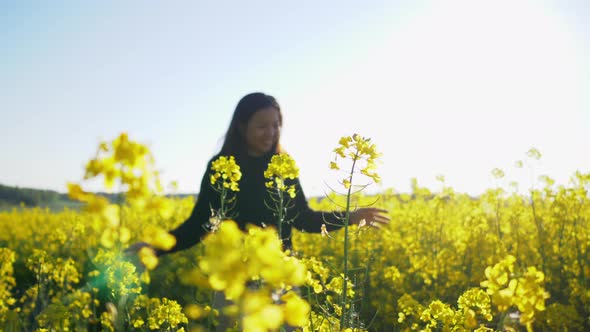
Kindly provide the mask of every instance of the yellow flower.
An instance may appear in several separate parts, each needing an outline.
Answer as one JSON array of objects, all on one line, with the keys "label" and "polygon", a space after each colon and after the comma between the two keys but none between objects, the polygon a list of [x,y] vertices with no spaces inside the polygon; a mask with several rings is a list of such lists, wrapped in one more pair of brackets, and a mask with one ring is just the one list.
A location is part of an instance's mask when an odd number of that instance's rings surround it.
[{"label": "yellow flower", "polygon": [[527,152],[527,156],[532,159],[539,160],[541,157],[542,156],[538,149],[534,148],[530,148]]},{"label": "yellow flower", "polygon": [[149,309],[148,324],[149,328],[153,330],[161,329],[163,327],[167,325],[173,328],[181,324],[187,324],[188,320],[182,311],[182,307],[176,301],[165,298],[161,298],[161,303],[156,303],[154,307]]},{"label": "yellow flower", "polygon": [[287,192],[291,198],[294,198],[296,195],[295,187],[294,186],[290,186],[287,190]]},{"label": "yellow flower", "polygon": [[505,175],[504,171],[502,169],[498,168],[494,168],[492,171],[492,174],[494,178],[499,179],[503,178]]},{"label": "yellow flower", "polygon": [[311,309],[309,303],[305,301],[298,296],[293,292],[289,292],[281,298],[285,303],[285,316],[287,323],[293,326],[302,326],[306,324],[309,318],[309,313]]},{"label": "yellow flower", "polygon": [[168,250],[172,248],[176,243],[176,238],[171,234],[165,230],[159,227],[152,226],[148,226],[144,234],[144,241],[159,249]]},{"label": "yellow flower", "polygon": [[108,267],[105,271],[107,286],[111,291],[111,295],[117,298],[121,296],[132,294],[141,294],[141,287],[139,278],[136,272],[135,266],[131,263],[123,261],[116,261],[113,265]]},{"label": "yellow flower", "polygon": [[142,263],[148,270],[152,270],[156,267],[158,263],[158,259],[155,254],[154,250],[148,247],[144,247],[139,250],[138,255]]},{"label": "yellow flower", "polygon": [[351,184],[351,183],[349,179],[343,179],[342,184],[343,182],[343,186],[347,189],[350,188]]},{"label": "yellow flower", "polygon": [[115,204],[109,204],[102,212],[103,217],[111,227],[118,227],[120,223],[119,216],[120,215],[119,206]]},{"label": "yellow flower", "polygon": [[[212,162],[211,170],[215,171],[210,178],[210,183],[213,185],[217,185],[218,189],[224,188],[229,189],[233,191],[239,191],[238,183],[241,179],[242,175],[239,165],[237,165],[233,156],[225,157],[227,156],[220,156],[219,158]],[[222,184],[218,184],[218,181],[221,179]]]},{"label": "yellow flower", "polygon": [[117,242],[118,235],[115,230],[111,229],[112,228],[107,228],[102,234],[100,242],[105,248],[112,248]]},{"label": "yellow flower", "polygon": [[188,318],[192,320],[197,320],[205,316],[206,316],[207,312],[202,306],[195,304],[189,304],[184,308],[184,312],[187,317]]},{"label": "yellow flower", "polygon": [[346,158],[346,156],[344,152],[345,147],[344,146],[340,146],[342,147],[339,147],[335,149],[334,150],[335,153],[339,156],[343,158]]},{"label": "yellow flower", "polygon": [[377,152],[375,144],[370,142],[370,138],[366,138],[356,134],[355,135],[342,137],[339,141],[339,146],[333,150],[336,154],[335,161],[330,162],[330,169],[340,170],[341,166],[337,164],[338,157],[345,159],[350,159],[353,163],[351,173],[344,179],[342,181],[343,186],[347,189],[351,188],[350,178],[356,167],[359,162],[364,161],[365,163],[364,167],[362,166],[358,166],[361,168],[360,173],[370,178],[375,182],[380,182],[380,177],[375,171],[376,166],[375,164],[376,160],[381,154]]},{"label": "yellow flower", "polygon": [[287,192],[291,198],[294,198],[296,194],[294,185],[286,185],[285,182],[288,179],[295,180],[299,175],[299,169],[290,155],[284,153],[275,155],[271,159],[271,161],[264,173],[264,177],[271,181],[266,182],[266,187],[271,189],[275,188],[282,192]]},{"label": "yellow flower", "polygon": [[340,141],[339,139],[339,144],[345,148],[349,148],[350,146],[350,144],[349,144],[352,140],[353,139],[349,136],[347,137],[341,137]]},{"label": "yellow flower", "polygon": [[244,311],[242,321],[244,331],[265,331],[278,329],[283,321],[283,312],[279,306],[272,303],[272,299],[261,291],[247,292],[241,302]]}]

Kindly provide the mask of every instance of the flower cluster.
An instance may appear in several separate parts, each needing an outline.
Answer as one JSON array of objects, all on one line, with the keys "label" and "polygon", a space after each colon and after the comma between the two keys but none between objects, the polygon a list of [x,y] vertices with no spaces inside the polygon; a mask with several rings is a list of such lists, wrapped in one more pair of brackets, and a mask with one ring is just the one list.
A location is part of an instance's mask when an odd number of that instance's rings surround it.
[{"label": "flower cluster", "polygon": [[[356,134],[342,137],[339,141],[339,146],[333,150],[336,153],[334,161],[330,162],[330,168],[333,169],[338,170],[342,167],[338,164],[338,157],[351,160],[355,169],[355,163],[365,160],[365,165],[361,169],[360,173],[370,178],[375,182],[380,182],[380,176],[375,172],[376,164],[376,160],[380,155],[376,150],[376,145],[370,142],[370,138],[366,138]],[[351,179],[352,175],[351,174],[341,181],[346,188],[351,187]]]},{"label": "flower cluster", "polygon": [[457,302],[458,304],[458,308],[461,310],[464,317],[464,326],[471,329],[476,328],[480,317],[484,320],[489,321],[493,319],[491,308],[491,300],[488,294],[484,290],[477,288],[472,288],[463,293],[459,298]]},{"label": "flower cluster", "polygon": [[12,305],[14,305],[16,301],[11,295],[11,290],[17,284],[13,275],[14,271],[13,264],[15,261],[15,252],[7,248],[0,248],[0,322],[2,321]]},{"label": "flower cluster", "polygon": [[131,323],[134,328],[141,328],[147,326],[150,330],[171,331],[178,331],[184,329],[179,325],[187,324],[188,320],[177,301],[171,300],[165,297],[163,298],[150,298],[147,296],[142,294],[135,299],[130,313],[134,318]]},{"label": "flower cluster", "polygon": [[138,255],[141,262],[148,270],[154,270],[159,261],[153,248],[165,250],[170,250],[176,243],[176,238],[168,232],[159,227],[153,226],[147,226],[143,238],[146,243],[150,243],[151,247],[144,247],[139,250]]},{"label": "flower cluster", "polygon": [[455,325],[458,320],[458,318],[455,312],[451,306],[439,300],[435,300],[430,303],[426,309],[422,311],[420,318],[422,321],[427,322],[426,326],[424,330],[427,331],[431,331],[435,329],[439,324],[446,327],[450,326]]},{"label": "flower cluster", "polygon": [[520,323],[527,326],[528,329],[532,329],[532,324],[535,313],[536,312],[545,310],[545,299],[549,298],[549,293],[545,291],[543,284],[545,275],[534,267],[528,267],[522,276],[516,275],[514,266],[516,259],[513,255],[508,255],[501,261],[492,267],[486,268],[485,273],[487,280],[481,282],[481,286],[487,289],[487,293],[491,295],[493,303],[497,306],[500,312],[504,312],[514,306],[518,309],[520,316]]},{"label": "flower cluster", "polygon": [[227,156],[220,156],[219,158],[212,162],[211,170],[215,171],[210,177],[210,184],[215,185],[218,190],[225,189],[229,189],[233,191],[239,191],[238,183],[242,176],[239,165],[237,165],[233,156],[225,157]]},{"label": "flower cluster", "polygon": [[142,290],[141,281],[137,273],[137,268],[131,263],[124,260],[114,252],[100,249],[92,260],[97,269],[89,274],[99,280],[104,281],[106,288],[113,299],[118,299],[123,296],[140,294]]},{"label": "flower cluster", "polygon": [[[107,189],[111,190],[117,180],[121,186],[121,201],[113,204],[106,198],[97,194],[84,191],[81,185],[74,183],[68,183],[68,193],[71,198],[85,203],[84,210],[93,214],[93,218],[97,220],[103,227],[100,242],[103,247],[117,250],[128,244],[132,237],[130,229],[124,223],[123,213],[126,208],[131,207],[148,211],[155,211],[163,218],[171,218],[173,210],[173,204],[170,199],[160,195],[163,191],[159,178],[159,173],[155,169],[153,156],[147,146],[130,140],[126,133],[122,133],[110,143],[101,142],[96,153],[96,157],[90,160],[86,165],[85,180],[102,176],[104,177],[104,184]],[[140,259],[152,270],[157,264],[157,258],[145,248],[140,253]]]},{"label": "flower cluster", "polygon": [[[160,195],[163,191],[158,172],[155,168],[155,160],[148,147],[140,143],[131,141],[126,133],[122,133],[111,142],[101,142],[94,158],[87,162],[84,180],[103,176],[105,188],[110,191],[118,181],[121,190],[125,192],[125,198],[127,202],[144,208],[157,210],[165,217],[169,217],[172,212],[169,200]],[[98,204],[105,204],[104,200],[82,191],[79,185],[69,184],[70,197],[88,203],[89,207]]]},{"label": "flower cluster", "polygon": [[301,285],[305,280],[306,267],[296,259],[287,255],[283,252],[275,230],[271,228],[250,227],[247,234],[240,230],[234,221],[229,220],[222,222],[217,233],[207,235],[203,241],[205,245],[205,252],[199,263],[199,267],[208,278],[211,287],[216,290],[224,291],[227,298],[232,300],[240,297],[246,289],[246,285],[249,281],[262,278],[268,285],[277,288],[287,285]]},{"label": "flower cluster", "polygon": [[[170,216],[172,212],[169,200],[160,195],[163,191],[159,178],[159,172],[155,170],[154,159],[149,150],[146,146],[136,142],[130,141],[126,133],[121,134],[110,143],[102,142],[99,147],[95,158],[87,162],[84,180],[98,177],[102,175],[104,179],[104,186],[110,191],[116,182],[120,182],[120,190],[124,191],[125,202],[150,210],[156,210],[165,218]],[[68,183],[68,191],[71,198],[87,203],[86,209],[97,212],[108,205],[108,201],[104,198],[90,193],[84,192],[79,184]]]},{"label": "flower cluster", "polygon": [[433,300],[426,307],[417,302],[410,294],[405,294],[398,300],[398,304],[400,311],[398,314],[398,322],[407,324],[411,324],[411,330],[432,331],[465,331],[492,332],[493,330],[482,324],[482,320],[488,322],[492,320],[490,298],[482,289],[473,288],[468,290],[460,296],[457,302],[458,308],[456,309],[440,300]]},{"label": "flower cluster", "polygon": [[294,185],[286,185],[285,182],[288,179],[295,180],[299,175],[299,169],[290,155],[286,154],[277,154],[272,157],[267,169],[264,173],[264,177],[271,181],[266,182],[266,188],[275,188],[279,191],[288,193],[291,198],[294,198],[296,194]]},{"label": "flower cluster", "polygon": [[[289,289],[293,287],[303,285],[306,280],[307,271],[304,264],[294,257],[288,255],[282,250],[280,241],[274,228],[249,227],[246,233],[239,229],[235,221],[227,220],[221,223],[217,232],[208,234],[203,241],[205,250],[199,262],[200,273],[193,273],[187,278],[205,276],[211,288],[224,292],[226,298],[237,304],[225,311],[239,318],[245,330],[262,330],[277,328],[284,322],[299,326],[305,324],[310,310],[309,305]],[[255,288],[249,287],[253,283],[258,284]],[[200,279],[193,282],[203,284]]]},{"label": "flower cluster", "polygon": [[211,210],[211,217],[207,226],[211,232],[216,232],[222,219],[223,220],[232,218],[230,212],[236,204],[235,196],[231,196],[231,192],[235,192],[239,191],[238,183],[242,176],[240,167],[235,161],[233,156],[221,156],[212,162],[211,169],[213,173],[210,177],[210,184],[220,195],[220,206],[218,210]]},{"label": "flower cluster", "polygon": [[87,329],[86,321],[95,319],[94,312],[98,304],[98,300],[93,299],[94,294],[79,290],[75,290],[60,301],[54,301],[46,307],[43,310],[36,318],[39,325],[38,331],[78,331]]},{"label": "flower cluster", "polygon": [[81,275],[73,259],[69,258],[65,259],[61,257],[53,257],[43,250],[34,249],[32,255],[27,258],[26,263],[26,267],[35,274],[37,281],[44,284],[46,287],[45,289],[48,293],[51,296],[61,292],[73,290],[74,286],[80,282]]}]

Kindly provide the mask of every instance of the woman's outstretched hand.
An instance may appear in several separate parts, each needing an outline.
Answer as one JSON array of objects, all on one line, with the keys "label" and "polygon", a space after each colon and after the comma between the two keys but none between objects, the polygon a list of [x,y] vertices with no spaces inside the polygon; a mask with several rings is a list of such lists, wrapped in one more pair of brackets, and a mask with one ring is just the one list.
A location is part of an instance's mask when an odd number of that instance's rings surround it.
[{"label": "woman's outstretched hand", "polygon": [[367,207],[369,208],[361,208],[351,212],[350,217],[350,224],[362,225],[363,220],[367,226],[379,228],[382,226],[389,224],[390,220],[389,216],[387,215],[388,211],[383,209],[375,208]]}]

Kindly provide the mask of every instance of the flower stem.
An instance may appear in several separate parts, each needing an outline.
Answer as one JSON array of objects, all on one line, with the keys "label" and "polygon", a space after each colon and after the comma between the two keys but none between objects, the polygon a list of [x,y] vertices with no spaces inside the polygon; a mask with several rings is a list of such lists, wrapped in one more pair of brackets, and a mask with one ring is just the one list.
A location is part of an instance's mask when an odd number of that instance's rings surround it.
[{"label": "flower stem", "polygon": [[220,207],[219,218],[222,220],[226,218],[226,210],[225,212],[226,206],[225,208],[226,195],[227,193],[225,188],[223,187],[222,186],[220,195],[221,197]]},{"label": "flower stem", "polygon": [[340,323],[340,329],[346,328],[347,322],[346,318],[347,314],[347,299],[348,269],[348,245],[349,235],[348,237],[349,230],[348,230],[350,219],[350,208],[352,185],[352,179],[354,172],[354,168],[357,160],[358,152],[353,159],[353,163],[351,169],[350,177],[349,178],[350,184],[347,189],[347,196],[344,223],[344,257],[343,287],[341,299],[341,307],[342,313]]},{"label": "flower stem", "polygon": [[278,232],[279,238],[282,244],[283,239],[282,226],[284,219],[284,203],[283,196],[282,192],[278,189],[277,188],[278,198],[279,196],[278,216]]}]

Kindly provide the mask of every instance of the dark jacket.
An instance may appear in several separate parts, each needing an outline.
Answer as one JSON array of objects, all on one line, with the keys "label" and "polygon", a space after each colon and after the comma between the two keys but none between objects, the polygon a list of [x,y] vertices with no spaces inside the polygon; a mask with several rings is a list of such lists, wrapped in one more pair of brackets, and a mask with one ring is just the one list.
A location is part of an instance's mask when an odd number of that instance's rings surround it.
[{"label": "dark jacket", "polygon": [[[274,206],[265,184],[268,180],[264,178],[264,171],[268,168],[273,152],[260,157],[253,157],[247,156],[236,160],[242,173],[238,192],[230,192],[230,197],[235,197],[235,204],[229,213],[236,222],[243,230],[247,224],[253,224],[259,226],[276,226],[277,218],[266,205]],[[165,254],[186,249],[200,242],[208,232],[207,226],[211,215],[211,209],[217,211],[220,207],[220,194],[211,186],[210,177],[213,173],[211,169],[212,162],[220,156],[216,155],[208,163],[207,170],[203,176],[197,201],[189,218],[182,224],[170,233],[176,237],[176,244],[170,251],[158,253]],[[292,227],[302,231],[313,233],[320,233],[322,224],[325,224],[328,231],[340,228],[342,224],[338,217],[339,213],[315,211],[310,209],[298,178],[290,183],[296,185],[296,196],[292,201],[285,220],[293,221],[282,225],[282,236],[284,248],[291,248],[291,231]]]}]

